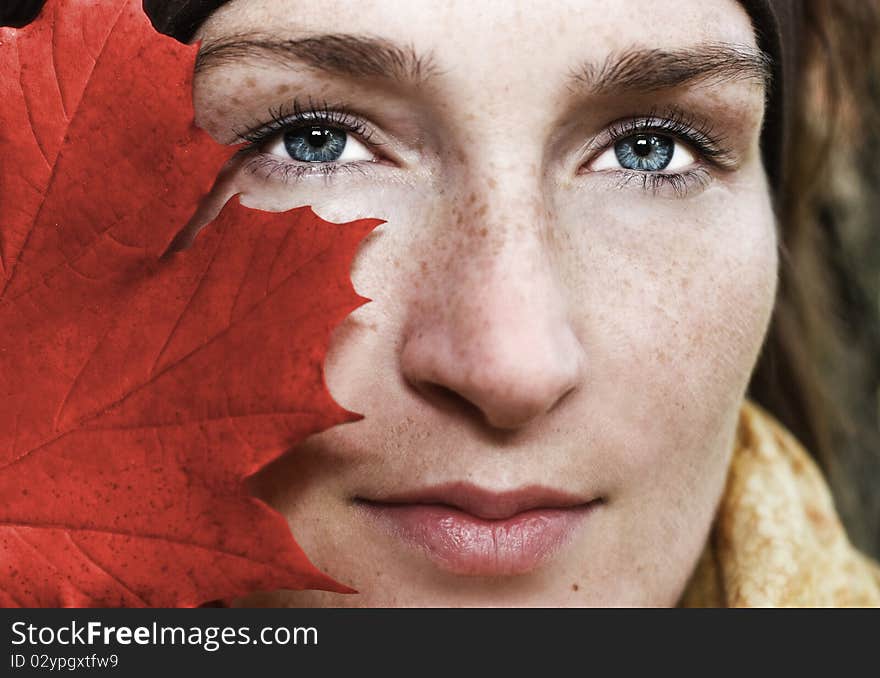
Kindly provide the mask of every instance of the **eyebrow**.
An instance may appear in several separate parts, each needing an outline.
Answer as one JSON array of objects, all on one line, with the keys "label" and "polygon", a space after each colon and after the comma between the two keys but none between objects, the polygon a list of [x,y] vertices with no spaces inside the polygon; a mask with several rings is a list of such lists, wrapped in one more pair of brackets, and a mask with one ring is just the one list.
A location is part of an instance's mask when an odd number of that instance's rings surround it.
[{"label": "eyebrow", "polygon": [[772,61],[766,54],[757,49],[746,46],[723,43],[706,43],[691,47],[673,50],[655,49],[633,49],[608,56],[602,64],[585,63],[571,72],[571,84],[577,89],[586,88],[590,93],[599,95],[618,94],[636,91],[649,92],[706,82],[719,83],[735,80],[753,80],[769,88],[772,72]]},{"label": "eyebrow", "polygon": [[305,66],[336,75],[351,77],[378,77],[411,84],[420,84],[437,73],[432,54],[419,55],[412,46],[401,46],[384,39],[350,34],[325,34],[285,40],[257,34],[245,34],[208,42],[200,50],[196,64],[197,72],[245,59],[270,60],[284,65]]},{"label": "eyebrow", "polygon": [[[245,60],[268,60],[282,65],[303,66],[343,77],[378,77],[403,83],[421,84],[439,73],[433,54],[418,54],[412,46],[402,46],[382,38],[342,33],[322,34],[293,39],[285,39],[254,33],[236,35],[204,43],[198,53],[196,72]],[[620,94],[635,91],[650,92],[708,81],[717,83],[735,80],[754,80],[769,88],[773,65],[769,57],[757,48],[725,43],[705,43],[691,47],[671,50],[634,48],[609,55],[602,63],[584,62],[570,72],[569,84],[572,89],[584,90],[596,95]]]}]

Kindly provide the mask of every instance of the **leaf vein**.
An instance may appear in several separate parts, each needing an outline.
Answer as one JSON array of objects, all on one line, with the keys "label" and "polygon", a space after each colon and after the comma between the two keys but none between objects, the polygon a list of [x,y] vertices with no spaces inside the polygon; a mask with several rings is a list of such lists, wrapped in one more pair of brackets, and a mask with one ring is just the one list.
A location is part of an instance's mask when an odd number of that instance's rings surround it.
[{"label": "leaf vein", "polygon": [[173,326],[167,335],[149,371],[150,378],[152,378],[166,350],[170,344],[183,319],[191,305],[194,299],[202,288],[209,272],[214,262],[220,251],[221,247],[217,246],[204,270],[202,271],[197,284],[181,309]]},{"label": "leaf vein", "polygon": [[54,80],[58,89],[58,96],[61,104],[61,108],[64,115],[65,123],[69,124],[70,118],[61,79],[59,72],[57,60],[58,56],[58,49],[57,40],[58,32],[57,28],[59,23],[59,6],[55,5],[55,11],[54,24],[52,28],[51,53],[51,65],[54,76]]},{"label": "leaf vein", "polygon": [[76,541],[70,533],[67,533],[67,539],[82,555],[87,560],[137,600],[146,607],[150,606],[148,602],[116,576],[110,572],[104,567],[90,554],[79,544]]},{"label": "leaf vein", "polygon": [[53,423],[53,429],[58,430],[60,421],[64,410],[70,397],[98,349],[112,330],[114,326],[111,322],[101,337],[72,380],[59,405]]},{"label": "leaf vein", "polygon": [[[20,526],[10,525],[12,534],[34,553],[38,558],[47,564],[50,568],[61,576],[59,569],[55,565],[42,551],[28,541],[19,531]],[[84,591],[73,582],[68,577],[64,577],[67,582],[84,596],[91,597],[86,591]],[[23,526],[29,529],[31,526]]]},{"label": "leaf vein", "polygon": [[316,253],[277,284],[275,288],[261,300],[249,309],[240,317],[220,330],[201,345],[170,363],[157,373],[151,376],[149,380],[135,387],[118,399],[101,407],[100,411],[84,419],[81,423],[88,421],[113,408],[150,385],[155,380],[222,338],[235,327],[242,323],[250,315],[264,303],[278,292],[288,281],[294,277],[306,266],[314,261],[326,251],[329,247]]},{"label": "leaf vein", "polygon": [[[15,259],[11,266],[9,273],[0,292],[0,301],[4,298],[6,291],[15,278],[18,266],[39,220],[47,201],[44,197],[34,217],[30,228]],[[63,145],[67,141],[69,130],[81,109],[81,105],[92,83],[92,75],[109,40],[116,28],[125,10],[125,6],[123,2],[121,8],[99,51],[99,59],[95,61],[95,66],[89,73],[87,83],[82,95],[76,105],[64,135]],[[50,170],[50,175],[46,184],[45,195],[49,195],[58,175],[57,170],[60,163],[61,151],[57,156],[54,163],[50,163],[46,154],[34,132],[40,151]],[[33,119],[29,107],[25,105],[29,120],[33,129]],[[19,73],[19,82],[24,94],[24,87],[21,77],[22,73],[20,68]]]},{"label": "leaf vein", "polygon": [[[276,564],[269,561],[253,558],[247,555],[217,546],[201,544],[180,538],[156,534],[141,534],[106,528],[90,528],[51,523],[35,523],[24,525],[4,521],[0,521],[0,527],[10,528],[20,539],[24,540],[17,532],[20,527],[31,529],[56,530],[89,534],[110,537],[123,537],[164,542],[171,545],[180,546],[241,559],[274,568],[281,571],[285,571]],[[43,560],[54,568],[53,564],[41,553],[25,541],[28,546],[35,549]]]}]

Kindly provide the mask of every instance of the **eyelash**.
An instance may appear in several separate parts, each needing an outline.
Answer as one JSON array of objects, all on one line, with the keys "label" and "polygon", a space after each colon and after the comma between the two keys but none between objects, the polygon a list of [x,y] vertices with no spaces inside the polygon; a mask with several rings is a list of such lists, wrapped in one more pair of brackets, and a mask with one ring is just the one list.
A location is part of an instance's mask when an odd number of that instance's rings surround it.
[{"label": "eyelash", "polygon": [[[685,142],[695,149],[699,156],[713,168],[728,169],[733,167],[733,157],[725,147],[725,139],[722,135],[716,134],[708,123],[676,107],[660,110],[653,110],[644,116],[613,121],[598,142],[592,141],[586,145],[592,157],[614,146],[618,141],[637,134],[656,132],[672,137],[678,142]],[[710,169],[705,166],[698,166],[682,172],[653,172],[624,169],[612,170],[620,177],[616,187],[622,188],[634,182],[640,183],[642,189],[655,195],[668,186],[678,197],[685,197],[693,187],[703,188],[713,180]]]},{"label": "eyelash", "polygon": [[342,163],[309,163],[297,164],[281,161],[260,151],[261,147],[278,134],[315,124],[336,128],[357,136],[365,143],[375,148],[383,144],[372,141],[373,132],[357,115],[342,104],[331,106],[328,102],[314,103],[311,98],[305,106],[298,99],[287,105],[269,109],[268,121],[256,124],[246,131],[235,131],[238,140],[245,143],[238,155],[249,158],[244,168],[251,172],[263,171],[268,179],[277,176],[284,182],[293,182],[307,175],[323,176],[326,180],[340,172],[364,174],[367,166],[373,162],[357,161]]},{"label": "eyelash", "polygon": [[[330,106],[327,102],[316,103],[310,98],[305,107],[298,99],[285,106],[269,109],[269,121],[256,124],[246,131],[235,132],[239,140],[246,144],[238,153],[248,159],[244,168],[251,172],[263,172],[267,178],[277,177],[284,182],[294,182],[306,176],[322,176],[327,180],[340,173],[365,174],[370,161],[357,161],[342,163],[307,163],[297,164],[281,161],[260,151],[261,147],[278,134],[316,123],[336,128],[357,136],[365,143],[373,147],[383,145],[372,140],[373,132],[358,116],[343,104]],[[607,150],[619,141],[635,134],[656,132],[673,137],[676,141],[688,143],[711,166],[723,169],[731,167],[733,162],[731,155],[724,147],[724,137],[714,133],[710,125],[678,108],[673,107],[665,110],[654,110],[641,117],[622,119],[611,123],[603,134],[600,142],[592,141],[585,147],[592,154]],[[681,172],[653,172],[622,169],[612,171],[620,177],[616,187],[622,188],[634,182],[653,195],[668,187],[679,197],[685,197],[693,187],[704,187],[712,181],[711,171],[704,165]]]}]

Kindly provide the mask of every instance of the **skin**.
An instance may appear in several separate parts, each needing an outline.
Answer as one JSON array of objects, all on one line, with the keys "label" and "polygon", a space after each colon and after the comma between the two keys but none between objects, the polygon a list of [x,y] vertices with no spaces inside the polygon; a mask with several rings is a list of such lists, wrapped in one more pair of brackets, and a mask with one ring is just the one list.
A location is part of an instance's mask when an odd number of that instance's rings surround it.
[{"label": "skin", "polygon": [[[376,216],[387,221],[361,247],[351,275],[358,293],[373,300],[338,327],[326,365],[326,379],[336,401],[366,418],[316,435],[253,480],[253,491],[285,515],[297,540],[317,567],[360,592],[348,596],[316,591],[260,593],[237,604],[287,606],[489,606],[676,605],[705,543],[724,484],[740,408],[772,312],[777,276],[777,235],[759,149],[764,85],[753,80],[707,80],[665,90],[598,95],[569,86],[572,68],[634,47],[675,48],[721,42],[756,47],[747,13],[733,0],[655,0],[650,3],[584,0],[417,3],[392,0],[304,3],[293,0],[235,0],[215,13],[196,36],[207,43],[252,30],[282,38],[337,32],[381,37],[430,54],[437,73],[422,83],[392,83],[373,77],[343,78],[276,61],[230,60],[198,72],[195,87],[197,122],[222,142],[292,98],[344,103],[370,124],[376,160],[358,172],[307,176],[289,183],[240,159],[229,166],[205,210],[212,214],[235,192],[248,206],[279,211],[306,204],[331,222]],[[455,575],[439,568],[418,549],[380,530],[359,511],[354,499],[463,480],[497,492],[538,484],[603,502],[548,561],[526,575],[490,577]],[[723,139],[730,163],[716,168],[684,141],[679,149],[706,173],[681,195],[666,184],[653,191],[623,176],[596,145],[614,120],[646,115],[659,106],[676,105]]]}]

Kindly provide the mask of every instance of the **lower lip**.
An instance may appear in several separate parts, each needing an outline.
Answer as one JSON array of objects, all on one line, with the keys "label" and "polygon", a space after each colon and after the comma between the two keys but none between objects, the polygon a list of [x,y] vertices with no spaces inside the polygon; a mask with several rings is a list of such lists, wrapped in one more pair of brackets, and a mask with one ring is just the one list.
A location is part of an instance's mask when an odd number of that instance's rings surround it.
[{"label": "lower lip", "polygon": [[364,508],[389,532],[421,548],[432,561],[443,569],[461,575],[494,576],[525,574],[535,569],[548,560],[569,538],[597,502],[593,502],[576,507],[532,509],[503,520],[485,520],[446,505],[420,504],[385,504],[363,503]]}]

